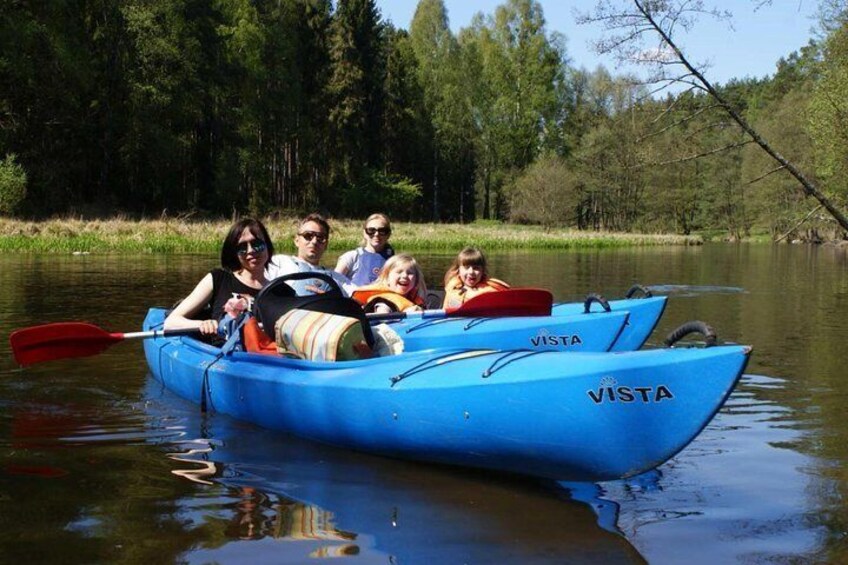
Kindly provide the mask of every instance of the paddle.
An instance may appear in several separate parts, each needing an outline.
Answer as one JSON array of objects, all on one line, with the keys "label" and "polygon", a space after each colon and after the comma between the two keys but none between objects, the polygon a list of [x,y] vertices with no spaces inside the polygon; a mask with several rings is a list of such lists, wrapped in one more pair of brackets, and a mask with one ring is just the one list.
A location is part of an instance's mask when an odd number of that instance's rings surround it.
[{"label": "paddle", "polygon": [[406,312],[395,312],[384,314],[366,314],[368,320],[393,320],[410,318],[469,317],[507,317],[530,316],[550,316],[553,300],[552,294],[548,290],[532,288],[514,288],[479,295],[454,308]]},{"label": "paddle", "polygon": [[171,330],[160,330],[125,333],[111,333],[92,324],[81,322],[61,322],[29,327],[14,331],[9,337],[15,361],[22,366],[59,359],[84,357],[97,355],[115,343],[128,339],[155,337],[168,337],[200,333],[198,328]]},{"label": "paddle", "polygon": [[[126,333],[110,332],[92,324],[81,322],[58,322],[15,330],[9,337],[15,361],[21,366],[61,359],[94,356],[116,343],[128,339],[156,337],[169,337],[200,333],[198,328],[172,330],[158,330]],[[552,295],[548,290],[529,288],[517,288],[483,294],[473,298],[458,307],[414,312],[400,312],[385,314],[367,314],[369,320],[390,320],[408,318],[549,316],[552,306]]]}]

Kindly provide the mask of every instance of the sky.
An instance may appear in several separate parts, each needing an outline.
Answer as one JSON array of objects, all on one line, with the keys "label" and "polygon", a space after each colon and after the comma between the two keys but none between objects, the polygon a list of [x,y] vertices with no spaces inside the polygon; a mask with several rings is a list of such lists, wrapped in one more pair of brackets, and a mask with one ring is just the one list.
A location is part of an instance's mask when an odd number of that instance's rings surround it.
[{"label": "sky", "polygon": [[[733,13],[732,30],[726,22],[718,22],[711,18],[701,17],[691,32],[677,32],[675,40],[689,59],[695,64],[708,63],[706,78],[714,84],[726,84],[730,79],[761,78],[775,74],[777,61],[802,47],[812,39],[818,0],[775,0],[755,11],[755,6],[763,0],[705,0],[705,4]],[[592,51],[591,42],[600,38],[603,32],[599,25],[576,25],[574,10],[589,11],[595,4],[594,0],[538,0],[542,7],[549,33],[556,31],[566,36],[566,50],[572,66],[594,70],[600,63],[614,74],[632,72],[633,68],[620,68],[612,57],[601,57]],[[451,29],[455,32],[470,25],[473,15],[479,11],[489,16],[506,0],[443,0],[447,10]],[[384,20],[390,20],[398,28],[408,29],[419,0],[376,0]]]}]

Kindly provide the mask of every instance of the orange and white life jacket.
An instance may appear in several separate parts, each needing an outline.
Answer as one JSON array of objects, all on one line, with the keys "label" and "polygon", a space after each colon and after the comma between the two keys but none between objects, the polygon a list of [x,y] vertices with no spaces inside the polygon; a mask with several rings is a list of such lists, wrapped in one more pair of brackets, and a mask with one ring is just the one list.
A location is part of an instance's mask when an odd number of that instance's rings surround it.
[{"label": "orange and white life jacket", "polygon": [[509,289],[510,287],[506,282],[493,278],[489,277],[485,279],[475,287],[468,287],[463,284],[458,274],[445,286],[445,296],[443,304],[443,308],[455,308],[460,306],[468,300],[482,294]]},{"label": "orange and white life jacket", "polygon": [[364,306],[366,311],[370,309],[367,307],[379,301],[386,302],[393,306],[397,311],[403,311],[416,306],[425,306],[425,300],[416,294],[413,299],[392,291],[382,286],[369,285],[356,289],[352,294],[352,298]]}]

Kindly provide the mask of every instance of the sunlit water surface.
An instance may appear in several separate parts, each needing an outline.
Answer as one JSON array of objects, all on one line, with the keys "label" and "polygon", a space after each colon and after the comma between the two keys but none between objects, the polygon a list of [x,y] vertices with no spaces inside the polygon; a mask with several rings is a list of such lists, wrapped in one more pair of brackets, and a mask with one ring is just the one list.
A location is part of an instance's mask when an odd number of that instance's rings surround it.
[{"label": "sunlit water surface", "polygon": [[[0,562],[62,562],[302,563],[329,557],[357,563],[675,563],[846,562],[846,489],[848,449],[846,346],[848,338],[848,256],[833,248],[716,245],[697,247],[588,252],[498,254],[490,257],[493,274],[515,285],[549,287],[559,301],[579,300],[594,291],[613,299],[637,282],[669,296],[669,307],[648,346],[659,346],[665,335],[686,320],[701,319],[716,327],[720,340],[751,344],[755,351],[745,375],[723,410],[689,447],[655,471],[627,481],[587,484],[523,481],[480,472],[395,461],[316,445],[214,414],[200,414],[198,406],[174,397],[149,378],[139,342],[121,343],[94,358],[60,361],[21,370],[13,364],[6,336],[12,329],[52,321],[85,320],[115,331],[136,331],[148,306],[173,304],[215,263],[215,256],[20,256],[0,258],[0,310],[4,331],[0,372]],[[439,281],[451,257],[418,253],[429,281]]]}]

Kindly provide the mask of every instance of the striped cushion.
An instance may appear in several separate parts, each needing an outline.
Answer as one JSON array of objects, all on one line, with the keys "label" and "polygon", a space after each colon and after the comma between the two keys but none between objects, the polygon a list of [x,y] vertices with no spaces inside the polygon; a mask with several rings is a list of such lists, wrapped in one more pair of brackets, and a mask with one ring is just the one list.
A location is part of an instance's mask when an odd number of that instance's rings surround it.
[{"label": "striped cushion", "polygon": [[369,356],[370,350],[366,343],[360,321],[355,318],[294,308],[279,318],[275,325],[275,333],[278,352],[282,355],[287,355],[314,361],[339,361],[357,359]]}]

